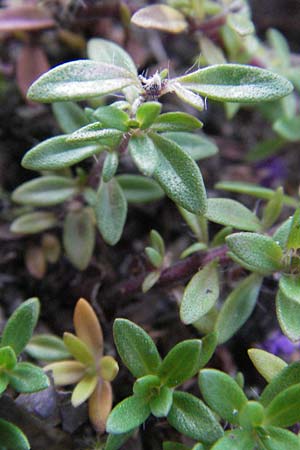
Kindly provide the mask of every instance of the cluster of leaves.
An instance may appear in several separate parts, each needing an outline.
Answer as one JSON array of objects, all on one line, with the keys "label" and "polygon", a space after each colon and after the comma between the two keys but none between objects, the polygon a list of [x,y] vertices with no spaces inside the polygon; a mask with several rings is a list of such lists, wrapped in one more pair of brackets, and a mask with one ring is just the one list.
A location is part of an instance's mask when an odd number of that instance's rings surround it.
[{"label": "cluster of leaves", "polygon": [[[43,370],[31,363],[19,361],[18,357],[29,341],[32,335],[38,319],[40,306],[37,298],[31,298],[20,305],[14,312],[8,320],[2,332],[0,347],[0,394],[4,393],[8,386],[18,393],[32,393],[47,388],[49,385],[48,377],[44,374]],[[30,449],[30,445],[27,439],[20,429],[13,424],[0,418],[0,427],[1,445],[4,448],[17,448],[21,450],[26,450]]]}]

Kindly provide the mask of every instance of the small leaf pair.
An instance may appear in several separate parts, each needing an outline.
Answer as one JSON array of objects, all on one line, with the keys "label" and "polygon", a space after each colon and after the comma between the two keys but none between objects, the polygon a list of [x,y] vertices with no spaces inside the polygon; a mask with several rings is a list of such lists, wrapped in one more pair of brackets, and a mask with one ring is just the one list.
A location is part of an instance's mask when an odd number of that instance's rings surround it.
[{"label": "small leaf pair", "polygon": [[160,277],[164,262],[165,252],[165,245],[163,240],[160,234],[155,230],[151,230],[150,235],[150,244],[152,245],[145,248],[145,252],[151,264],[155,269],[148,274],[145,278],[143,282],[142,289],[144,293],[153,287]]},{"label": "small leaf pair", "polygon": [[71,402],[75,408],[88,399],[89,409],[89,416],[93,425],[98,432],[104,432],[107,418],[112,406],[112,393],[111,382],[116,376],[118,372],[118,365],[112,356],[103,356],[103,336],[101,326],[93,309],[85,299],[79,299],[76,305],[73,318],[76,335],[69,333],[64,333],[64,343],[67,349],[76,360],[70,360],[55,362],[44,367],[44,371],[52,371],[55,384],[62,386],[77,383],[72,395]]}]

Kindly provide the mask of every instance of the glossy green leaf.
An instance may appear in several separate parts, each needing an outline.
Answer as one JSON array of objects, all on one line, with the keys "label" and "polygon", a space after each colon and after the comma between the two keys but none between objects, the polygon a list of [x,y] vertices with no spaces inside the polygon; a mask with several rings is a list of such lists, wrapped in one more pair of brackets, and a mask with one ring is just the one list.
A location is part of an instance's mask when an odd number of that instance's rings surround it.
[{"label": "glossy green leaf", "polygon": [[146,247],[145,250],[145,252],[148,258],[152,265],[156,268],[160,268],[163,262],[163,259],[160,253],[155,249],[151,247]]},{"label": "glossy green leaf", "polygon": [[58,361],[71,358],[71,354],[66,348],[62,339],[56,336],[47,334],[39,334],[41,335],[36,335],[31,338],[25,349],[26,353],[27,353],[33,358],[43,361]]},{"label": "glossy green leaf", "polygon": [[[252,195],[252,196],[267,200],[271,199],[275,191],[271,189],[263,187],[250,183],[234,181],[223,181],[216,184],[215,187],[216,189],[228,191],[235,192],[248,195]],[[289,206],[294,206],[292,207],[298,206],[298,200],[286,195],[284,195],[283,199],[283,203]]]},{"label": "glossy green leaf", "polygon": [[225,239],[229,249],[228,255],[248,270],[259,273],[263,275],[268,275],[282,269],[282,259],[283,255],[281,247],[270,237],[259,234],[246,232],[231,234]]},{"label": "glossy green leaf", "polygon": [[161,358],[153,341],[149,335],[140,327],[126,319],[116,319],[113,328],[115,343],[119,354],[123,362],[134,376],[138,378],[150,374],[156,374],[161,362]]},{"label": "glossy green leaf", "polygon": [[153,180],[140,175],[125,174],[116,176],[117,181],[121,187],[128,202],[129,203],[143,203],[155,201],[160,199],[164,197],[164,192],[157,183]]},{"label": "glossy green leaf", "polygon": [[283,138],[287,140],[292,142],[296,142],[300,140],[300,115],[293,117],[283,117],[277,120],[273,125],[273,129]]},{"label": "glossy green leaf", "polygon": [[21,304],[14,312],[8,320],[6,324],[2,333],[1,345],[2,347],[9,346],[13,349],[17,356],[19,355],[26,345],[30,339],[32,335],[38,319],[40,307],[39,300],[36,298],[30,298]]},{"label": "glossy green leaf", "polygon": [[160,378],[156,375],[146,375],[137,379],[133,386],[133,393],[138,396],[146,398],[147,397],[151,397],[153,393],[157,393],[160,387],[161,383]]},{"label": "glossy green leaf", "polygon": [[171,426],[181,433],[191,438],[202,442],[206,444],[211,444],[223,435],[223,430],[212,411],[200,400],[194,396],[188,393],[175,391],[173,395],[173,403],[169,414],[168,415],[167,419]]},{"label": "glossy green leaf", "polygon": [[74,142],[72,143],[67,141],[68,135],[64,135],[58,136],[46,140],[37,145],[27,152],[22,161],[22,166],[27,169],[36,170],[56,170],[65,168],[73,165],[83,160],[104,150],[105,147],[95,144],[85,145],[81,143]]},{"label": "glossy green leaf", "polygon": [[299,441],[296,435],[290,431],[275,427],[271,426],[267,426],[265,427],[260,427],[257,431],[258,440],[263,450],[282,450],[286,449],[291,450],[299,450]]},{"label": "glossy green leaf", "polygon": [[131,22],[136,25],[143,28],[151,28],[160,30],[165,31],[171,33],[180,33],[184,31],[187,27],[187,23],[183,14],[178,10],[162,4],[153,5],[147,6],[138,10],[131,18]]},{"label": "glossy green leaf", "polygon": [[66,331],[63,336],[63,340],[66,348],[76,360],[80,362],[84,365],[88,367],[89,366],[94,366],[95,364],[94,357],[91,349],[87,345],[86,343],[73,334]]},{"label": "glossy green leaf", "polygon": [[169,388],[166,386],[162,386],[158,394],[152,397],[149,404],[151,411],[151,412],[154,416],[159,418],[162,417],[166,417],[169,413],[172,404],[173,398],[173,391]]},{"label": "glossy green leaf", "polygon": [[255,450],[255,441],[250,432],[242,430],[237,429],[235,430],[231,430],[226,432],[224,436],[219,440],[211,448],[211,450]]},{"label": "glossy green leaf", "polygon": [[265,407],[269,405],[272,400],[282,391],[295,384],[298,384],[300,379],[300,362],[296,362],[291,364],[290,364],[278,373],[271,381],[266,387],[261,394],[260,401]]},{"label": "glossy green leaf", "polygon": [[183,101],[198,110],[202,111],[204,108],[204,101],[202,97],[198,94],[195,93],[190,90],[189,90],[184,87],[179,83],[173,83],[172,89],[173,88],[175,94]]},{"label": "glossy green leaf", "polygon": [[265,413],[264,412],[264,408],[259,402],[251,400],[253,401],[248,401],[242,409],[239,415],[239,423],[242,428],[247,430],[252,430],[256,427],[261,425],[263,422]]},{"label": "glossy green leaf", "polygon": [[269,404],[265,411],[265,419],[264,423],[267,425],[270,425],[282,427],[288,427],[293,425],[300,420],[300,384],[296,384],[284,390],[279,393]]},{"label": "glossy green leaf", "polygon": [[218,223],[227,226],[247,231],[261,231],[261,225],[259,220],[256,215],[247,208],[242,204],[234,200],[227,198],[212,198],[208,200],[207,211],[205,215],[210,221]]},{"label": "glossy green leaf", "polygon": [[300,248],[300,208],[298,207],[294,213],[289,233],[287,240],[286,247],[288,250],[291,249],[295,249],[293,250]]},{"label": "glossy green leaf", "polygon": [[33,179],[20,185],[12,194],[12,198],[15,202],[35,206],[49,206],[58,204],[63,202],[76,193],[76,185],[74,179],[61,176],[50,175]]},{"label": "glossy green leaf", "polygon": [[70,102],[57,102],[52,105],[52,109],[55,117],[62,131],[67,134],[71,133],[80,128],[88,124],[88,120],[84,112],[76,103]]},{"label": "glossy green leaf", "polygon": [[294,341],[298,341],[300,338],[300,298],[296,297],[292,298],[287,296],[281,289],[277,292],[276,301],[276,312],[279,323],[281,328],[283,332],[290,340]]},{"label": "glossy green leaf", "polygon": [[207,67],[175,79],[176,82],[180,82],[185,87],[202,95],[215,100],[224,101],[253,103],[257,102],[275,100],[289,94],[293,89],[292,85],[289,81],[277,74],[261,68],[250,66],[235,64],[225,64],[223,65],[216,65]]},{"label": "glossy green leaf", "polygon": [[3,449],[11,449],[26,450],[30,450],[30,444],[26,437],[20,429],[10,422],[6,421],[7,420],[0,419],[0,427],[1,445]]},{"label": "glossy green leaf", "polygon": [[156,102],[146,102],[139,106],[136,113],[136,118],[140,125],[140,129],[146,129],[153,124],[153,123],[159,115],[161,111],[162,106],[160,103]]},{"label": "glossy green leaf", "polygon": [[135,430],[133,430],[127,433],[115,435],[111,434],[109,434],[105,444],[104,450],[119,450],[126,441],[131,437]]},{"label": "glossy green leaf", "polygon": [[90,143],[95,143],[99,145],[107,147],[112,148],[116,147],[119,143],[121,139],[122,135],[122,131],[112,128],[103,128],[103,125],[99,122],[94,122],[96,123],[89,124],[84,127],[77,130],[71,134],[66,138],[66,143],[75,143],[83,145],[87,145]]},{"label": "glossy green leaf", "polygon": [[144,175],[148,176],[152,176],[155,170],[159,160],[159,157],[155,146],[152,140],[146,135],[138,135],[132,137],[129,142],[129,146],[128,146],[130,154],[134,162],[138,168]]},{"label": "glossy green leaf", "polygon": [[241,326],[245,323],[252,313],[256,303],[262,282],[262,277],[256,274],[252,274],[240,282],[228,296],[224,302],[218,316],[215,326],[215,330],[218,337],[218,344],[223,343],[232,337]]},{"label": "glossy green leaf", "polygon": [[96,388],[97,384],[99,380],[98,376],[94,374],[86,373],[78,383],[72,393],[71,399],[72,407],[76,407],[80,405],[84,402],[92,395]]},{"label": "glossy green leaf", "polygon": [[181,384],[188,379],[194,376],[198,372],[201,353],[202,344],[201,340],[195,339],[191,339],[180,342],[173,347],[164,359],[160,367],[158,374],[163,384],[169,387],[175,387]]},{"label": "glossy green leaf", "polygon": [[208,138],[204,135],[200,135],[184,132],[166,132],[161,135],[164,137],[175,142],[195,160],[201,160],[213,156],[218,152],[218,148],[212,140]]},{"label": "glossy green leaf", "polygon": [[283,370],[287,365],[285,361],[269,352],[259,349],[253,348],[248,350],[248,354],[257,371],[264,377],[267,382],[271,382],[271,380]]},{"label": "glossy green leaf", "polygon": [[32,364],[25,362],[21,362],[12,370],[8,373],[9,379],[9,383],[12,388],[18,392],[29,393],[35,392],[46,388],[50,385],[48,378],[45,374],[42,369]]},{"label": "glossy green leaf", "polygon": [[146,400],[140,397],[134,395],[125,399],[117,405],[115,407],[110,414],[107,421],[106,430],[109,433],[117,434],[126,433],[131,430],[137,427],[145,421],[150,414],[150,408]]},{"label": "glossy green leaf", "polygon": [[87,53],[89,58],[96,61],[103,63],[111,64],[115,66],[121,67],[127,70],[133,74],[133,75],[137,76],[137,70],[135,65],[132,59],[128,53],[121,47],[115,43],[104,39],[98,38],[93,38],[88,41],[87,48]]},{"label": "glossy green leaf", "polygon": [[67,257],[76,268],[80,270],[85,270],[88,266],[92,256],[95,244],[95,229],[93,216],[90,208],[85,208],[78,211],[70,211],[65,218],[63,228],[63,242]]},{"label": "glossy green leaf", "polygon": [[95,206],[96,220],[99,230],[105,242],[111,245],[115,245],[120,240],[127,215],[127,202],[123,192],[117,181],[113,178],[108,183],[101,182],[97,195],[97,202]]},{"label": "glossy green leaf", "polygon": [[199,386],[204,399],[209,406],[219,415],[224,419],[228,421],[232,424],[238,423],[238,414],[247,402],[247,398],[242,390],[238,385],[235,380],[225,373],[214,369],[204,369],[200,371],[199,378]]},{"label": "glossy green leaf", "polygon": [[128,131],[127,120],[128,122],[129,117],[127,113],[116,107],[112,106],[101,106],[96,109],[93,113],[94,117],[98,119],[102,126],[102,128],[115,129],[125,132]]},{"label": "glossy green leaf", "polygon": [[51,102],[73,100],[84,100],[92,97],[109,94],[110,92],[120,91],[127,86],[137,83],[136,77],[126,69],[110,64],[87,60],[79,60],[66,63],[58,66],[44,74],[33,83],[28,92],[28,99],[41,102]]},{"label": "glossy green leaf", "polygon": [[56,226],[58,222],[56,217],[54,213],[50,212],[44,212],[35,212],[29,213],[22,215],[13,221],[9,229],[14,233],[27,234],[33,234],[41,232]]},{"label": "glossy green leaf", "polygon": [[9,370],[13,369],[16,365],[17,364],[17,360],[16,355],[13,349],[9,346],[5,346],[1,348],[0,349],[0,367]]},{"label": "glossy green leaf", "polygon": [[109,182],[114,176],[118,168],[119,160],[118,153],[116,152],[109,152],[105,158],[102,170],[102,178],[104,182]]},{"label": "glossy green leaf", "polygon": [[151,139],[156,150],[158,159],[155,164],[153,176],[161,186],[165,192],[177,205],[181,206],[191,212],[197,214],[201,214],[205,213],[207,204],[205,187],[203,181],[200,171],[195,162],[175,143],[156,134],[151,134]]},{"label": "glossy green leaf", "polygon": [[204,125],[198,119],[191,115],[186,113],[180,112],[170,112],[159,115],[152,125],[151,129],[156,132],[190,132],[202,127]]},{"label": "glossy green leaf", "polygon": [[17,363],[17,358],[15,353],[11,347],[7,346],[5,347],[0,348],[0,367],[9,370],[13,369]]},{"label": "glossy green leaf", "polygon": [[184,291],[184,292],[180,308],[180,317],[183,323],[188,324],[195,322],[212,308],[219,296],[219,285],[217,265],[216,261],[214,261],[205,266],[196,273],[189,282]]}]

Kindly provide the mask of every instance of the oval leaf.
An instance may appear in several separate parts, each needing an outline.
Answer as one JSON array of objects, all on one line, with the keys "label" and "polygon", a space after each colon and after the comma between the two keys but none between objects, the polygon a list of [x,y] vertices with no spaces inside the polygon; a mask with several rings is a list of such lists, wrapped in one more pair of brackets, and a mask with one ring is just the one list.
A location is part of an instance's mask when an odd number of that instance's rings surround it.
[{"label": "oval leaf", "polygon": [[272,400],[268,406],[265,411],[265,419],[264,423],[267,425],[270,425],[282,427],[289,427],[300,421],[300,384],[296,384],[286,389],[281,392]]},{"label": "oval leaf", "polygon": [[252,436],[248,431],[240,430],[232,430],[226,432],[224,437],[217,441],[210,450],[253,450],[255,447],[255,442]]},{"label": "oval leaf", "polygon": [[81,108],[76,104],[72,102],[57,102],[52,105],[52,109],[55,117],[62,131],[67,134],[71,133],[80,128],[88,124],[88,120],[85,114]]},{"label": "oval leaf", "polygon": [[268,426],[266,427],[262,427],[257,430],[257,434],[260,442],[263,447],[262,448],[266,450],[281,450],[285,449],[292,450],[299,450],[299,437],[290,431],[281,429],[276,427]]},{"label": "oval leaf", "polygon": [[283,291],[280,288],[276,297],[276,312],[279,323],[281,328],[283,332],[290,340],[295,341],[300,340],[300,302],[299,297],[291,298],[285,295]]},{"label": "oval leaf", "polygon": [[299,383],[300,377],[300,362],[296,362],[291,364],[286,367],[281,371],[280,371],[278,375],[274,377],[261,394],[260,401],[264,406],[268,406],[268,404],[272,401],[275,396],[288,387]]},{"label": "oval leaf", "polygon": [[62,339],[58,338],[57,336],[44,334],[33,336],[27,345],[25,351],[33,358],[43,361],[57,361],[66,359],[71,358],[71,355],[66,348],[64,344]]},{"label": "oval leaf", "polygon": [[175,142],[176,143],[195,160],[201,160],[213,156],[218,152],[218,148],[212,140],[208,138],[204,135],[198,135],[186,132],[165,132],[162,136],[166,137],[166,138]]},{"label": "oval leaf", "polygon": [[265,378],[267,382],[270,382],[283,368],[287,366],[286,362],[280,358],[270,353],[260,349],[253,348],[248,350],[248,354],[252,362],[259,373]]},{"label": "oval leaf", "polygon": [[10,229],[13,233],[28,234],[33,234],[41,232],[54,227],[57,225],[57,218],[53,213],[49,212],[34,212],[25,214],[14,220],[11,225]]},{"label": "oval leaf", "polygon": [[207,211],[205,215],[210,221],[242,230],[249,231],[261,231],[261,225],[259,220],[256,215],[243,205],[237,201],[227,198],[213,198],[208,200]]},{"label": "oval leaf", "polygon": [[164,191],[160,187],[157,182],[153,180],[140,175],[125,174],[116,176],[116,180],[121,187],[124,193],[126,200],[130,203],[143,203],[155,201],[160,199],[164,197]]},{"label": "oval leaf", "polygon": [[45,374],[42,369],[32,364],[25,362],[21,362],[8,374],[9,378],[9,383],[12,388],[18,392],[29,393],[35,392],[47,388],[50,384],[48,378]]},{"label": "oval leaf", "polygon": [[236,102],[245,102],[250,103],[273,100],[280,98],[287,95],[292,92],[293,86],[289,81],[277,74],[261,68],[244,65],[234,64],[220,64],[201,69],[187,75],[177,78],[175,82],[180,82],[184,87],[214,100]]},{"label": "oval leaf", "polygon": [[187,27],[187,23],[183,14],[178,10],[166,5],[160,4],[156,5],[151,5],[144,8],[139,9],[131,18],[131,22],[138,26],[145,28],[149,28],[156,29],[173,33],[180,33],[184,31]]},{"label": "oval leaf", "polygon": [[14,425],[6,420],[0,419],[0,428],[1,444],[5,449],[9,449],[18,448],[18,450],[30,450],[30,445],[26,437],[19,428]]},{"label": "oval leaf", "polygon": [[112,411],[108,418],[107,422],[106,431],[109,433],[117,434],[126,433],[142,424],[146,420],[150,413],[150,408],[146,400],[140,397],[136,396],[132,396],[127,398],[117,405]]}]

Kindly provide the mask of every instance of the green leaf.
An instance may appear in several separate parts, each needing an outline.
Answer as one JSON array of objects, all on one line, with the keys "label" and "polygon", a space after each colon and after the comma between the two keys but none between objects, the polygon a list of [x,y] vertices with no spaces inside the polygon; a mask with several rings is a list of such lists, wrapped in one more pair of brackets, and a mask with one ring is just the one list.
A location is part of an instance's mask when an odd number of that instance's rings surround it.
[{"label": "green leaf", "polygon": [[283,138],[287,140],[292,142],[296,142],[300,140],[300,115],[293,117],[283,117],[277,120],[273,125],[273,129]]},{"label": "green leaf", "polygon": [[201,368],[205,366],[209,361],[214,353],[215,350],[217,345],[217,336],[215,332],[211,332],[201,339],[202,343],[202,347],[200,357],[199,368]]},{"label": "green leaf", "polygon": [[9,383],[9,378],[7,374],[3,372],[0,372],[0,395],[5,391]]},{"label": "green leaf", "polygon": [[268,29],[266,34],[268,41],[275,51],[276,53],[276,59],[272,61],[279,67],[290,67],[290,51],[288,43],[285,37],[278,30],[270,28],[272,29]]},{"label": "green leaf", "polygon": [[230,293],[224,302],[218,316],[215,326],[215,330],[218,337],[218,343],[220,344],[225,342],[232,337],[241,326],[245,323],[252,313],[256,303],[262,282],[262,277],[256,274],[252,274],[239,283],[235,289]]},{"label": "green leaf", "polygon": [[133,393],[138,396],[145,398],[147,397],[151,397],[153,393],[157,393],[160,387],[161,383],[160,379],[158,376],[154,375],[146,375],[137,379],[133,386]]},{"label": "green leaf", "polygon": [[28,234],[33,234],[41,232],[54,227],[57,225],[57,219],[53,212],[44,212],[34,212],[25,214],[19,217],[12,222],[10,229],[13,233]]},{"label": "green leaf", "polygon": [[67,349],[76,360],[80,362],[84,365],[88,367],[94,367],[95,363],[93,354],[91,349],[87,345],[86,343],[73,334],[66,331],[63,336],[63,340],[65,345]]},{"label": "green leaf", "polygon": [[169,388],[166,386],[162,386],[158,394],[152,397],[149,404],[151,411],[151,412],[154,416],[158,418],[162,417],[166,417],[169,413],[173,400],[173,391]]},{"label": "green leaf", "polygon": [[293,221],[293,217],[290,217],[285,221],[277,228],[272,237],[274,241],[278,243],[283,250],[286,248],[287,243],[290,232],[291,226]]},{"label": "green leaf", "polygon": [[[254,162],[263,160],[277,153],[283,146],[286,140],[280,139],[277,135],[275,138],[273,136],[272,138],[258,141],[254,146],[250,148],[245,158],[247,162]],[[263,190],[268,188],[262,188]]]},{"label": "green leaf", "polygon": [[228,14],[227,19],[227,25],[231,28],[241,36],[246,36],[255,32],[255,28],[253,23],[252,22],[245,14],[234,13],[232,14]]},{"label": "green leaf", "polygon": [[159,270],[155,270],[148,273],[148,274],[144,279],[143,283],[142,284],[142,292],[145,293],[149,291],[156,283],[159,279],[161,275],[161,271]]},{"label": "green leaf", "polygon": [[141,424],[146,420],[150,413],[150,408],[146,400],[140,397],[134,395],[125,399],[114,408],[110,414],[107,421],[106,430],[108,433],[117,434],[126,433],[131,430],[137,427]]},{"label": "green leaf", "polygon": [[121,187],[128,202],[129,203],[143,203],[155,201],[160,199],[164,197],[164,192],[157,183],[153,180],[140,175],[125,174],[116,176],[117,181]]},{"label": "green leaf", "polygon": [[147,6],[138,10],[131,18],[131,22],[136,25],[143,28],[151,28],[160,30],[165,31],[171,33],[180,33],[184,31],[187,27],[187,23],[183,14],[178,10],[162,4],[153,5]]},{"label": "green leaf", "polygon": [[251,400],[253,401],[248,401],[242,409],[239,416],[239,423],[242,428],[248,430],[252,430],[256,427],[262,424],[264,419],[264,408],[259,402]]},{"label": "green leaf", "polygon": [[38,319],[40,307],[39,300],[36,298],[30,298],[21,304],[14,312],[8,320],[6,324],[2,334],[1,345],[2,347],[9,346],[14,350],[17,356],[19,355],[26,345],[30,339],[32,335]]},{"label": "green leaf", "polygon": [[259,442],[262,446],[261,448],[264,450],[281,450],[285,449],[292,450],[299,450],[299,442],[298,438],[295,434],[290,431],[271,426],[262,427],[257,430],[257,433]]},{"label": "green leaf", "polygon": [[30,450],[30,445],[26,437],[20,429],[11,423],[5,420],[0,419],[0,427],[1,445],[4,450],[7,449]]},{"label": "green leaf", "polygon": [[118,153],[116,152],[109,152],[105,158],[102,170],[102,178],[104,182],[109,182],[114,176],[118,168],[119,160]]},{"label": "green leaf", "polygon": [[268,275],[282,269],[282,259],[283,255],[281,247],[270,237],[259,234],[246,232],[231,234],[226,238],[226,242],[230,251],[229,251],[228,255],[248,270],[259,273],[263,275]]},{"label": "green leaf", "polygon": [[162,256],[164,256],[165,252],[165,246],[164,241],[160,234],[155,230],[151,230],[150,235],[150,241],[153,248]]},{"label": "green leaf", "polygon": [[163,262],[163,258],[159,252],[155,249],[151,247],[146,247],[145,250],[145,252],[150,262],[155,268],[159,268],[161,267]]},{"label": "green leaf", "polygon": [[289,233],[287,240],[286,247],[288,250],[292,249],[296,249],[300,248],[300,208],[298,207],[294,213]]},{"label": "green leaf", "polygon": [[80,128],[88,124],[88,120],[85,114],[81,108],[76,104],[72,102],[59,102],[52,105],[52,109],[55,117],[62,131],[67,134],[71,133]]},{"label": "green leaf", "polygon": [[166,132],[161,135],[168,139],[173,141],[177,144],[187,153],[195,160],[201,160],[213,156],[218,153],[218,148],[212,140],[208,138],[204,135],[200,135],[184,132]]},{"label": "green leaf", "polygon": [[76,185],[73,179],[61,176],[51,175],[53,176],[46,176],[33,179],[20,185],[12,194],[12,198],[15,202],[35,206],[49,206],[58,204],[63,202],[72,196],[76,193]]},{"label": "green leaf", "polygon": [[139,106],[136,113],[136,118],[139,123],[140,127],[141,130],[146,129],[150,126],[152,125],[155,120],[159,115],[161,111],[162,106],[160,103],[156,102],[146,102]]},{"label": "green leaf", "polygon": [[[269,200],[274,196],[275,191],[268,188],[263,187],[250,183],[241,182],[233,181],[223,181],[216,184],[215,187],[217,189],[239,193],[249,195],[263,199]],[[298,200],[286,195],[284,195],[283,199],[283,203],[289,206],[298,207]]]},{"label": "green leaf", "polygon": [[205,213],[207,204],[205,188],[200,171],[198,167],[191,157],[186,154],[178,145],[171,141],[153,133],[151,139],[156,150],[158,159],[155,164],[153,176],[158,182],[164,190],[167,195],[178,205],[195,214],[201,214]]},{"label": "green leaf", "polygon": [[61,135],[48,139],[37,145],[27,152],[22,161],[22,166],[27,169],[42,171],[43,170],[56,170],[65,168],[73,165],[83,160],[104,150],[105,146],[96,144],[84,145],[85,144],[75,142],[71,143],[67,141],[69,135]]},{"label": "green leaf", "polygon": [[265,351],[260,349],[253,348],[248,350],[248,354],[257,371],[264,377],[267,382],[271,382],[271,380],[283,370],[287,365],[285,361],[271,353]]},{"label": "green leaf", "polygon": [[115,435],[111,434],[109,434],[105,445],[104,450],[119,450],[124,443],[131,437],[135,430],[134,430],[127,433]]},{"label": "green leaf", "polygon": [[202,95],[215,100],[224,101],[253,103],[257,102],[274,100],[287,95],[293,90],[293,86],[289,81],[277,74],[261,68],[244,65],[234,64],[221,64],[207,67],[175,79],[174,81],[180,83],[185,87]]},{"label": "green leaf", "polygon": [[111,148],[115,148],[120,142],[122,135],[122,131],[112,128],[103,128],[103,125],[99,122],[94,122],[96,123],[89,124],[77,130],[71,134],[66,138],[67,143],[75,143],[83,145],[86,145],[90,143],[94,143],[105,147]]},{"label": "green leaf", "polygon": [[208,226],[207,219],[202,215],[198,215],[194,214],[179,206],[178,209],[185,221],[197,238],[198,241],[201,242],[208,243]]},{"label": "green leaf", "polygon": [[161,362],[161,358],[153,341],[149,335],[140,327],[126,319],[116,319],[113,328],[115,343],[119,354],[123,362],[134,376],[138,378],[150,374],[156,374]]},{"label": "green leaf", "polygon": [[152,140],[146,135],[138,135],[132,137],[129,142],[128,148],[131,156],[134,162],[138,168],[144,175],[148,176],[152,176],[158,163],[158,154],[154,144]]},{"label": "green leaf", "polygon": [[247,398],[242,390],[238,385],[235,380],[225,373],[214,369],[204,369],[200,371],[199,378],[199,386],[204,399],[209,406],[219,415],[224,419],[228,421],[232,424],[238,424],[238,414],[247,402]]},{"label": "green leaf", "polygon": [[183,323],[188,324],[195,322],[212,308],[219,296],[219,283],[218,279],[217,262],[213,261],[209,264],[208,264],[192,277],[185,289],[184,292],[180,308],[180,317]]},{"label": "green leaf", "polygon": [[206,444],[211,444],[223,435],[223,430],[212,411],[200,400],[194,396],[188,393],[175,391],[173,395],[173,403],[169,414],[168,415],[167,419],[171,426],[181,433],[191,438],[202,442]]},{"label": "green leaf", "polygon": [[111,64],[122,68],[127,70],[137,77],[137,70],[135,64],[129,54],[118,45],[113,42],[103,39],[97,38],[93,38],[88,41],[87,48],[87,54],[90,59],[103,63]]},{"label": "green leaf", "polygon": [[9,346],[5,346],[5,347],[0,348],[0,365],[1,369],[5,369],[9,370],[13,369],[16,365],[17,364],[17,360],[16,355],[13,349]]},{"label": "green leaf", "polygon": [[163,443],[163,450],[190,450],[190,447],[188,447],[180,443],[169,441],[167,441]]},{"label": "green leaf", "polygon": [[32,84],[28,92],[28,99],[41,102],[51,102],[71,100],[84,100],[92,97],[109,94],[110,92],[120,91],[127,86],[137,84],[136,76],[127,70],[115,65],[88,60],[78,60],[63,64],[45,73]]},{"label": "green leaf", "polygon": [[273,196],[268,202],[266,206],[264,207],[263,212],[262,223],[265,230],[269,229],[276,221],[280,215],[282,210],[283,204],[283,188],[279,187],[275,192]]},{"label": "green leaf", "polygon": [[189,339],[191,340],[186,340],[179,343],[173,347],[164,359],[159,369],[158,374],[163,384],[169,387],[175,387],[181,384],[188,379],[194,376],[198,372],[201,353],[202,344],[201,340],[195,339]]},{"label": "green leaf", "polygon": [[260,401],[265,407],[268,406],[271,401],[282,391],[293,385],[298,384],[300,379],[300,362],[296,362],[289,365],[279,372],[271,381],[266,387],[261,394]]},{"label": "green leaf", "polygon": [[127,124],[129,117],[127,113],[116,107],[112,106],[100,106],[93,112],[93,116],[101,123],[103,129],[116,129],[124,132],[128,131],[129,128]]},{"label": "green leaf", "polygon": [[159,115],[152,125],[151,129],[156,132],[188,132],[193,131],[201,127],[202,129],[203,123],[193,116],[189,114],[181,112],[170,112]]},{"label": "green leaf", "polygon": [[9,383],[12,388],[18,392],[29,393],[35,392],[46,388],[49,386],[49,382],[48,378],[45,374],[42,369],[30,363],[22,362],[17,364],[17,365],[13,370],[8,373],[9,379]]},{"label": "green leaf", "polygon": [[300,420],[300,384],[296,384],[284,390],[279,393],[270,403],[266,409],[265,414],[265,419],[264,423],[267,425],[270,425],[282,427],[288,427],[293,425]]},{"label": "green leaf", "polygon": [[200,95],[196,94],[190,90],[189,90],[184,87],[179,83],[173,83],[172,90],[173,88],[174,92],[180,99],[196,109],[201,111],[203,110],[205,105],[203,99]]},{"label": "green leaf", "polygon": [[105,242],[111,245],[115,245],[120,240],[126,219],[127,213],[127,202],[123,192],[117,181],[113,178],[108,183],[101,182],[97,195],[97,202],[95,208],[97,226]]},{"label": "green leaf", "polygon": [[98,375],[90,373],[86,373],[80,380],[77,384],[75,388],[72,393],[71,400],[72,405],[73,407],[77,407],[86,401],[92,395],[96,388],[99,381],[99,379]]},{"label": "green leaf", "polygon": [[95,227],[92,212],[89,207],[78,211],[70,211],[65,218],[63,228],[63,242],[67,257],[76,268],[80,270],[85,270],[89,265],[93,252],[95,244]]},{"label": "green leaf", "polygon": [[242,430],[237,429],[235,430],[231,430],[226,432],[224,436],[219,440],[211,448],[211,450],[251,450],[255,449],[255,441],[250,432]]},{"label": "green leaf", "polygon": [[207,211],[205,215],[210,221],[218,223],[227,226],[247,231],[261,231],[261,225],[259,220],[256,215],[243,205],[237,201],[227,198],[212,198],[208,200]]},{"label": "green leaf", "polygon": [[276,312],[278,321],[283,332],[290,340],[295,341],[300,340],[300,302],[299,297],[292,298],[287,296],[280,288],[277,293],[276,300]]},{"label": "green leaf", "polygon": [[196,242],[198,243],[195,243],[186,248],[180,255],[180,259],[183,259],[187,257],[196,252],[207,249],[207,245],[201,242]]},{"label": "green leaf", "polygon": [[26,352],[33,358],[43,361],[58,361],[71,358],[71,354],[66,348],[62,339],[56,336],[47,334],[43,334],[39,335],[36,335],[31,338],[25,349]]}]

